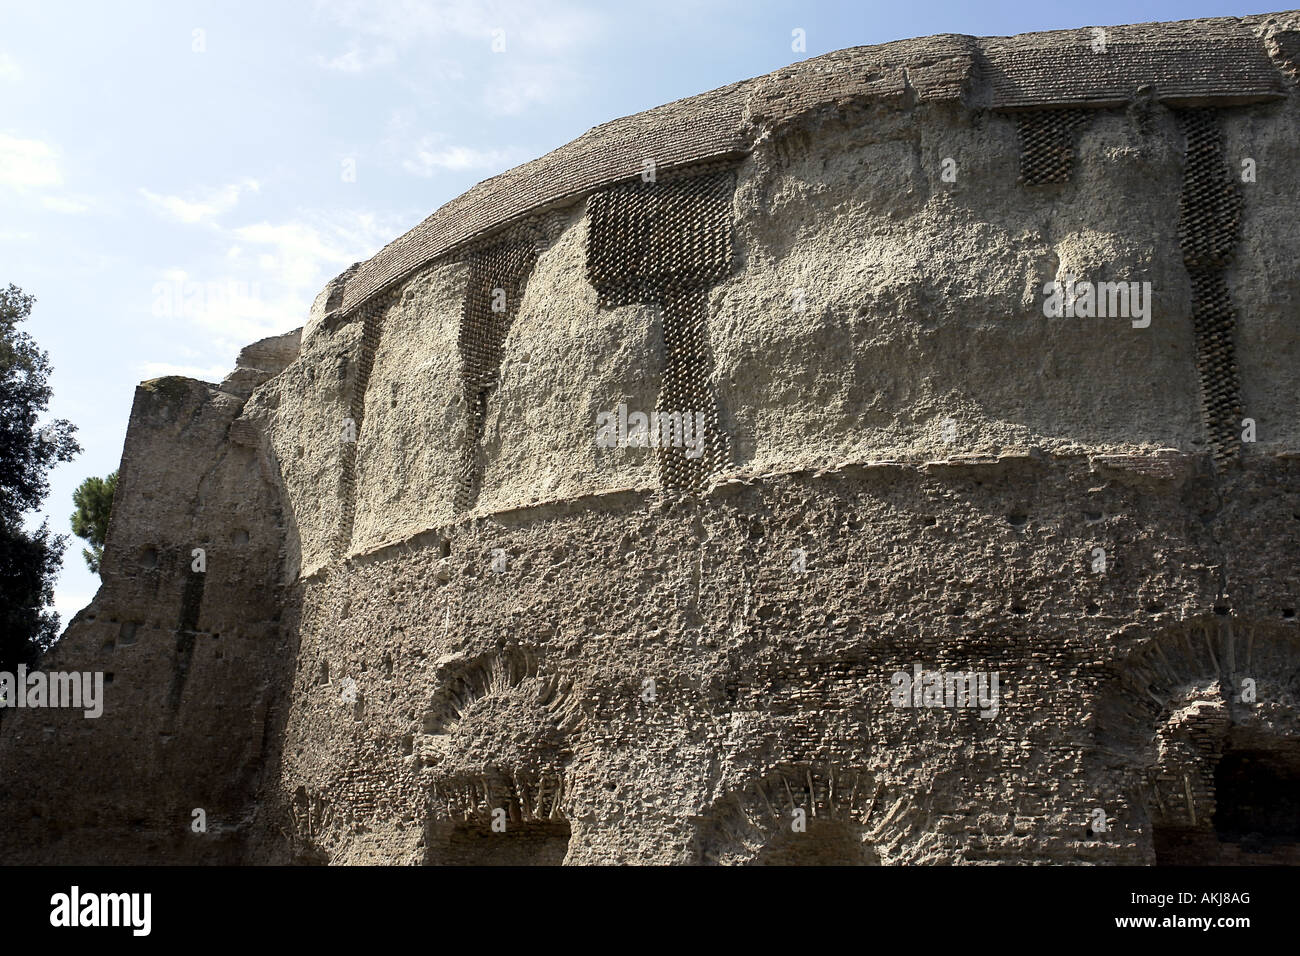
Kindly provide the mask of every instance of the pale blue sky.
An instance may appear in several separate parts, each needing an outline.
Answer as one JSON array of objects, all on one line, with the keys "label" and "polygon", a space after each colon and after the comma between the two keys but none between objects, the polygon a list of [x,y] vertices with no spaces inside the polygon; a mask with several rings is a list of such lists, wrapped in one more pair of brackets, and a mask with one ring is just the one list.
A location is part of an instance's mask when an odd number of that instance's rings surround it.
[{"label": "pale blue sky", "polygon": [[[47,508],[54,529],[67,532],[72,490],[88,474],[104,475],[118,465],[135,384],[158,375],[183,374],[218,382],[243,344],[302,325],[313,296],[330,276],[371,253],[474,183],[562,144],[599,123],[839,48],[938,33],[1001,35],[1029,31],[1258,12],[1267,9],[1227,2],[944,3],[686,2],[627,3],[461,2],[190,2],[6,2],[0,5],[0,283],[14,282],[39,298],[29,328],[55,365],[53,414],[77,423],[84,454],[55,472]],[[72,539],[55,601],[65,624],[98,586]],[[203,283],[203,296],[167,303],[176,283]],[[790,39],[796,27],[806,34],[806,53],[793,52]],[[492,51],[496,30],[504,31],[504,52]]]}]

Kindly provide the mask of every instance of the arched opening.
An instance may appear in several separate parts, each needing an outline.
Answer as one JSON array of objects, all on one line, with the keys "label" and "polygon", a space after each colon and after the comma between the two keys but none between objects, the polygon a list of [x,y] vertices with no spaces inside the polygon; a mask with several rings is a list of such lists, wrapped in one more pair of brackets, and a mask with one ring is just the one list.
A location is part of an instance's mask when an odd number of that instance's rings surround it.
[{"label": "arched opening", "polygon": [[[719,801],[708,816],[699,819],[694,840],[698,863],[705,865],[758,866],[882,866],[894,862],[875,848],[900,842],[899,826],[906,827],[916,811],[908,794],[892,793],[863,770],[803,761],[780,764],[745,788],[734,790]],[[875,806],[885,807],[879,818],[871,818]]]},{"label": "arched opening", "polygon": [[456,866],[557,866],[563,863],[568,850],[570,827],[567,821],[559,819],[549,820],[509,821],[504,832],[493,831],[489,820],[472,819],[467,821],[440,823],[429,828],[425,859],[425,865]]},{"label": "arched opening", "polygon": [[759,866],[880,866],[880,861],[875,852],[864,840],[861,827],[848,821],[818,818],[809,820],[806,832],[795,832],[787,827],[780,830],[757,854],[750,865]]},{"label": "arched opening", "polygon": [[1214,770],[1215,808],[1212,818],[1199,828],[1155,828],[1154,836],[1157,865],[1300,865],[1300,741],[1254,742],[1242,747],[1230,741]]},{"label": "arched opening", "polygon": [[1300,744],[1292,741],[1290,747],[1265,750],[1228,750],[1216,769],[1217,805],[1213,823],[1221,848],[1221,862],[1235,864],[1300,864]]},{"label": "arched opening", "polygon": [[1133,755],[1135,795],[1145,811],[1156,866],[1292,864],[1300,862],[1300,718],[1295,702],[1300,696],[1300,637],[1293,626],[1270,619],[1241,619],[1216,606],[1212,612],[1170,627],[1116,662],[1116,678],[1098,703],[1092,731],[1099,753]]}]

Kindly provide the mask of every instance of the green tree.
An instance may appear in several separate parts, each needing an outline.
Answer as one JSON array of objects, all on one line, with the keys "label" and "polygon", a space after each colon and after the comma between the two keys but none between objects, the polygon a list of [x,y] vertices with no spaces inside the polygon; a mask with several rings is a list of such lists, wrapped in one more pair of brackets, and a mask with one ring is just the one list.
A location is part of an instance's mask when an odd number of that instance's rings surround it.
[{"label": "green tree", "polygon": [[74,437],[75,426],[65,420],[55,420],[38,429],[38,417],[47,410],[52,392],[47,380],[52,370],[46,353],[18,325],[29,316],[35,299],[12,284],[0,292],[0,670],[11,670],[19,663],[33,663],[58,637],[59,619],[52,609],[54,580],[59,567],[67,536],[51,534],[45,521],[34,531],[26,530],[26,516],[37,510],[49,492],[48,473],[56,463],[70,461],[81,449]]},{"label": "green tree", "polygon": [[82,549],[82,555],[92,573],[99,573],[116,487],[118,474],[116,469],[105,478],[93,476],[86,478],[73,493],[73,500],[77,510],[71,516],[72,532],[90,543],[90,549]]}]

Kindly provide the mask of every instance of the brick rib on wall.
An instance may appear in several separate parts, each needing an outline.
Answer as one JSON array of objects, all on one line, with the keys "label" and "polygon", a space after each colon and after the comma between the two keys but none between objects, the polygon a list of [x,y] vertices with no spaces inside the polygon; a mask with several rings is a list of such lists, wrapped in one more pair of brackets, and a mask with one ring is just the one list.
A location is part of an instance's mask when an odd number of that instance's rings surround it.
[{"label": "brick rib on wall", "polygon": [[353,441],[343,443],[340,480],[341,514],[334,544],[334,553],[336,558],[346,555],[350,549],[355,521],[356,501],[356,464],[365,412],[366,394],[381,336],[384,316],[392,298],[391,294],[371,301],[362,307],[363,326],[360,346],[357,357],[358,367],[352,379],[348,411],[353,423]]},{"label": "brick rib on wall", "polygon": [[726,438],[721,429],[717,402],[710,383],[713,361],[708,336],[708,289],[732,270],[731,204],[736,175],[730,166],[706,165],[652,182],[631,180],[594,195],[588,205],[587,275],[599,294],[602,308],[639,303],[660,305],[663,314],[664,366],[657,412],[689,416],[692,423],[702,414],[705,428],[699,453],[680,445],[657,449],[661,486],[670,492],[702,491],[708,480],[730,459]]},{"label": "brick rib on wall", "polygon": [[1215,459],[1222,464],[1240,454],[1239,434],[1242,416],[1239,376],[1235,355],[1235,315],[1224,272],[1233,260],[1239,231],[1242,200],[1226,162],[1217,110],[1196,109],[1175,111],[1186,139],[1184,183],[1180,201],[1179,241],[1183,259],[1191,280],[1193,321],[1204,423]]},{"label": "brick rib on wall", "polygon": [[1076,137],[1089,116],[1089,112],[1082,109],[1053,109],[1020,112],[1015,114],[1020,148],[1020,173],[1022,182],[1029,186],[1068,182],[1072,174]]},{"label": "brick rib on wall", "polygon": [[[462,392],[465,405],[464,433],[456,475],[454,502],[457,511],[469,509],[477,499],[482,478],[483,466],[481,446],[490,394],[497,384],[506,339],[515,318],[530,275],[536,263],[542,233],[533,223],[526,223],[511,230],[499,240],[475,250],[469,257],[469,270],[458,343],[461,359]],[[493,311],[494,302],[502,311]]]}]

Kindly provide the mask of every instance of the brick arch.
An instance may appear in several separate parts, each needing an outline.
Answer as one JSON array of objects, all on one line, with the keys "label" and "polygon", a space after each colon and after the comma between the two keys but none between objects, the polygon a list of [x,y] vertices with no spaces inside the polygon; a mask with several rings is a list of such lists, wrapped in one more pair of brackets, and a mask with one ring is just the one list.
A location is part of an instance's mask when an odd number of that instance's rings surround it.
[{"label": "brick arch", "polygon": [[[866,771],[813,762],[791,762],[779,764],[752,783],[721,798],[699,822],[694,839],[698,861],[705,864],[740,865],[885,865],[899,862],[899,849],[925,839],[925,816],[907,793],[897,793]],[[802,810],[806,829],[799,834],[792,828],[796,810]]]},{"label": "brick arch", "polygon": [[558,724],[573,730],[579,717],[569,683],[559,675],[541,670],[535,653],[527,647],[512,645],[499,651],[459,660],[440,668],[438,676],[439,686],[422,718],[422,732],[428,736],[448,735],[455,730],[475,703],[489,697],[515,696],[527,700],[554,718]]},{"label": "brick arch", "polygon": [[1099,701],[1091,727],[1096,759],[1107,764],[1124,794],[1116,799],[1140,814],[1139,828],[1148,839],[1146,861],[1157,863],[1235,863],[1300,861],[1300,832],[1292,841],[1284,824],[1280,830],[1275,811],[1284,790],[1300,782],[1300,635],[1292,625],[1210,614],[1175,625],[1130,651],[1112,664],[1113,676]]},{"label": "brick arch", "polygon": [[438,782],[433,788],[424,826],[424,862],[433,865],[559,865],[566,859],[570,837],[570,824],[564,808],[567,789],[564,770],[557,768],[549,772],[507,772],[492,770],[475,779],[463,776]]},{"label": "brick arch", "polygon": [[[528,648],[513,646],[442,667],[437,690],[411,747],[427,792],[424,826],[425,862],[440,865],[559,865],[566,857],[569,839],[567,765],[571,755],[568,743],[581,718],[567,681],[540,668],[535,654]],[[519,737],[520,727],[531,727],[531,734]]]}]

